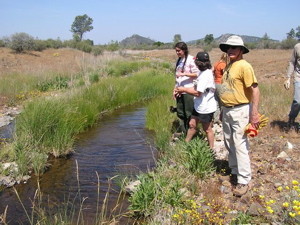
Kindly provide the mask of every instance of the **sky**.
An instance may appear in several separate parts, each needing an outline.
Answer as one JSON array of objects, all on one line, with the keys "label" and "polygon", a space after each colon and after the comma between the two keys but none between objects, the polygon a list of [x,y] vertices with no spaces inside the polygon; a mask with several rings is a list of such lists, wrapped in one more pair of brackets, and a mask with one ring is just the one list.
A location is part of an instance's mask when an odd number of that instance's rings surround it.
[{"label": "sky", "polygon": [[180,34],[183,42],[204,38],[208,34],[213,34],[215,39],[225,33],[262,37],[266,34],[272,39],[281,41],[286,39],[286,33],[300,26],[300,0],[294,0],[282,1],[276,0],[196,0],[100,0],[0,0],[1,5],[0,12],[0,38],[9,37],[16,33],[24,32],[35,38],[43,40],[54,39],[68,40],[72,39],[71,26],[77,16],[86,14],[93,19],[93,30],[84,34],[83,38],[93,40],[95,44],[107,44],[113,41],[120,41],[135,34],[157,41],[166,42],[173,42],[174,34]]}]

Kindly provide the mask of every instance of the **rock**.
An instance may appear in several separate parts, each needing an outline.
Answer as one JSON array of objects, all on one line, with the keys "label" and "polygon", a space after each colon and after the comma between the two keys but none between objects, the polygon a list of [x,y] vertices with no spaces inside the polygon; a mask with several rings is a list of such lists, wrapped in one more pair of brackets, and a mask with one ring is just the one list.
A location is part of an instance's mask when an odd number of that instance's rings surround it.
[{"label": "rock", "polygon": [[286,152],[282,151],[277,157],[279,159],[285,159],[289,158],[288,154]]},{"label": "rock", "polygon": [[16,171],[17,173],[18,169],[18,165],[14,162],[10,162],[6,163],[3,163],[2,165],[2,169],[5,170],[10,170],[10,172]]},{"label": "rock", "polygon": [[288,149],[293,149],[293,144],[291,144],[291,143],[287,141],[285,145],[285,148]]},{"label": "rock", "polygon": [[136,191],[138,187],[141,183],[139,180],[135,180],[137,181],[134,181],[128,184],[125,188],[126,192],[128,193],[132,193]]},{"label": "rock", "polygon": [[0,176],[0,186],[2,186],[2,185],[7,187],[11,187],[15,185],[16,183],[16,182],[12,177],[4,176]]},{"label": "rock", "polygon": [[255,202],[251,204],[248,210],[249,215],[254,216],[259,216],[264,210],[264,209],[259,203]]}]

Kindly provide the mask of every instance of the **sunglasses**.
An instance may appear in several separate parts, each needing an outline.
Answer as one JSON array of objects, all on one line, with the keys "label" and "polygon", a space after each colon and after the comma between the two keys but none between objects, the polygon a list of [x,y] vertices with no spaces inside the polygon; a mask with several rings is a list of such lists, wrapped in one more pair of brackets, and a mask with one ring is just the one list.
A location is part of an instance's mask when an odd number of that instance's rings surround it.
[{"label": "sunglasses", "polygon": [[229,46],[227,50],[230,49],[236,49],[241,47],[239,46]]}]

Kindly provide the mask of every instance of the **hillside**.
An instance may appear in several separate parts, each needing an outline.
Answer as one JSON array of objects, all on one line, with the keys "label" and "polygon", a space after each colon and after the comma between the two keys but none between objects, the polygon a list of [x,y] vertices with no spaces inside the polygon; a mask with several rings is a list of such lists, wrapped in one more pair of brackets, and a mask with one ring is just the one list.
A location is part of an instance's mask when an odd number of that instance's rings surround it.
[{"label": "hillside", "polygon": [[[120,42],[120,45],[125,47],[129,46],[146,45],[151,45],[156,42],[149,38],[146,38],[136,34],[135,34],[130,37],[128,37],[124,39]],[[262,40],[262,38],[260,37],[245,35],[241,35],[237,34],[242,37],[245,43],[254,43],[258,42]],[[235,34],[231,34],[227,33],[228,34],[223,34],[220,36],[214,39],[217,43],[225,42],[229,36],[233,35]],[[203,38],[196,40],[186,41],[187,44],[194,45],[198,40],[202,40],[205,38]],[[269,39],[272,41],[277,42],[279,41],[277,40]]]},{"label": "hillside", "polygon": [[130,37],[128,37],[124,39],[120,42],[120,45],[125,47],[128,46],[145,45],[151,45],[156,41],[151,40],[151,39],[140,36],[140,35],[135,34]]}]

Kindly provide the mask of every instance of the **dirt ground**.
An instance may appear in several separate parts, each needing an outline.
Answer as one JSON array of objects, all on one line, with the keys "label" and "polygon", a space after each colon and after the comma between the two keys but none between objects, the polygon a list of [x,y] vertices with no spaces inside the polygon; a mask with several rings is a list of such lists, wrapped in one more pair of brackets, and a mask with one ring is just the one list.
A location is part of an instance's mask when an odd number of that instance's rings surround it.
[{"label": "dirt ground", "polygon": [[[223,190],[218,193],[236,209],[249,211],[253,205],[259,203],[258,196],[263,195],[272,198],[279,198],[279,194],[277,190],[278,186],[289,185],[292,180],[298,180],[300,183],[300,141],[299,134],[294,131],[285,131],[279,127],[271,127],[269,124],[256,138],[250,138],[252,167],[253,173],[252,187],[248,194],[239,199],[233,197],[229,187],[219,181],[217,177],[207,182],[220,184],[218,189]],[[76,50],[68,49],[49,49],[42,52],[33,52],[29,54],[14,54],[8,49],[4,48],[0,48],[0,76],[6,76],[12,73],[17,72],[26,74],[34,72],[56,71],[59,72],[67,70],[75,73],[81,69],[78,60],[84,57],[84,53]],[[243,57],[254,66],[253,67],[259,82],[283,82],[289,59],[291,55],[291,50],[278,50],[263,49],[259,50],[252,50]],[[177,57],[174,50],[154,50],[150,51],[128,51],[127,54],[144,57],[164,59],[175,63]],[[209,53],[212,62],[217,61],[222,53],[219,49],[214,49]],[[6,106],[5,98],[0,96],[0,107]],[[191,48],[190,52],[193,56],[202,49]],[[282,121],[282,127],[284,127],[286,121]]]}]

